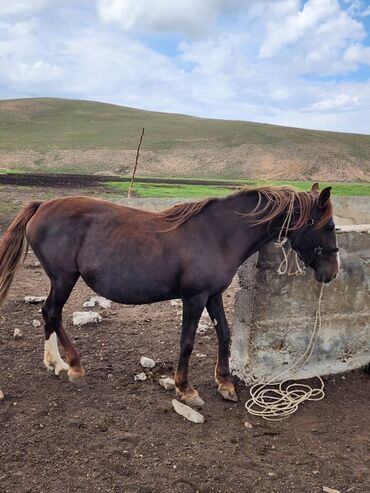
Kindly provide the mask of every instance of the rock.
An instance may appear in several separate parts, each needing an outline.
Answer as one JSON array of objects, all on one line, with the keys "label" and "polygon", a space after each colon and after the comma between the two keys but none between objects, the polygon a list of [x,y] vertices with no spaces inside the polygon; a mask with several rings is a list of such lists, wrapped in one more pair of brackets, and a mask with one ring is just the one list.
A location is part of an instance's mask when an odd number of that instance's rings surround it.
[{"label": "rock", "polygon": [[250,424],[247,420],[244,424],[246,428],[251,429],[253,428],[252,424]]},{"label": "rock", "polygon": [[199,321],[197,330],[197,334],[204,335],[207,331],[212,325],[207,312],[208,311],[204,310]]},{"label": "rock", "polygon": [[159,380],[159,384],[166,390],[174,390],[175,388],[175,382],[172,378],[166,377],[164,378],[160,378]]},{"label": "rock", "polygon": [[112,379],[113,378],[113,374],[109,373],[107,376],[108,379]]},{"label": "rock", "polygon": [[196,357],[200,358],[204,358],[208,356],[207,355],[203,353],[198,353],[197,352]]},{"label": "rock", "polygon": [[101,307],[102,308],[111,308],[111,301],[103,297],[97,296],[96,296],[89,298],[91,299],[83,303],[83,307],[87,308],[90,307],[94,307],[97,305]]},{"label": "rock", "polygon": [[19,328],[15,328],[17,329],[14,329],[14,333],[13,335],[14,339],[21,339],[23,336],[23,334]]},{"label": "rock", "polygon": [[39,320],[35,319],[32,321],[32,323],[33,327],[37,327],[36,328],[41,326],[41,322]]},{"label": "rock", "polygon": [[276,475],[277,474],[273,472],[269,472],[268,475],[270,477],[275,477]]},{"label": "rock", "polygon": [[134,380],[137,381],[145,381],[147,379],[147,375],[143,372],[140,373],[134,376]]},{"label": "rock", "polygon": [[0,401],[4,399],[5,397],[5,396],[2,390],[0,388]]},{"label": "rock", "polygon": [[148,369],[156,367],[155,366],[155,361],[150,358],[148,358],[143,356],[140,358],[140,362],[141,366]]},{"label": "rock", "polygon": [[323,486],[323,492],[328,493],[342,493],[339,490],[335,489],[325,486]]},{"label": "rock", "polygon": [[172,402],[173,407],[176,413],[184,417],[188,420],[194,423],[199,424],[204,423],[205,419],[204,416],[190,407],[184,404],[183,404],[175,399],[173,399]]},{"label": "rock", "polygon": [[102,321],[102,317],[96,312],[74,312],[73,315],[73,325],[79,325],[79,326],[91,323],[97,323]]},{"label": "rock", "polygon": [[36,304],[44,302],[46,300],[46,296],[25,296],[24,299],[25,302],[31,304]]}]

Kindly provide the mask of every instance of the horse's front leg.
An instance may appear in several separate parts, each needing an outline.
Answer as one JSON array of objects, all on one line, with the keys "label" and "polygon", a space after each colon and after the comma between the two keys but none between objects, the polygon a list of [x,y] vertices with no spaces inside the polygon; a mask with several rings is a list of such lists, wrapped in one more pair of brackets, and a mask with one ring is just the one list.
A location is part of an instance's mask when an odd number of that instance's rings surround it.
[{"label": "horse's front leg", "polygon": [[230,373],[229,364],[230,338],[230,330],[226,318],[223,305],[222,294],[209,297],[206,307],[210,317],[215,327],[218,339],[218,356],[215,371],[215,380],[218,385],[218,391],[225,400],[237,401],[238,399],[234,386],[233,379]]},{"label": "horse's front leg", "polygon": [[185,403],[190,406],[199,408],[203,406],[204,402],[200,397],[198,393],[189,382],[188,377],[188,370],[189,360],[193,349],[198,323],[205,306],[208,297],[204,295],[199,295],[187,299],[183,299],[183,305],[182,328],[180,344],[180,356],[175,378],[176,388],[176,392]]}]

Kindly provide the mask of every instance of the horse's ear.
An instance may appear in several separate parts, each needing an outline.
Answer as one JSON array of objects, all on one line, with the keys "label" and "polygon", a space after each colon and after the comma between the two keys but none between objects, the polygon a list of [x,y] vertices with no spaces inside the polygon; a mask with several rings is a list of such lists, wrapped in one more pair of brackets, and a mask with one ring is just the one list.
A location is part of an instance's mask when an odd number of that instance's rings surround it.
[{"label": "horse's ear", "polygon": [[331,187],[326,187],[328,188],[323,189],[319,196],[318,201],[318,206],[320,209],[324,209],[327,205],[327,204],[330,199]]},{"label": "horse's ear", "polygon": [[310,191],[311,192],[315,194],[319,194],[319,185],[317,182],[313,184]]}]

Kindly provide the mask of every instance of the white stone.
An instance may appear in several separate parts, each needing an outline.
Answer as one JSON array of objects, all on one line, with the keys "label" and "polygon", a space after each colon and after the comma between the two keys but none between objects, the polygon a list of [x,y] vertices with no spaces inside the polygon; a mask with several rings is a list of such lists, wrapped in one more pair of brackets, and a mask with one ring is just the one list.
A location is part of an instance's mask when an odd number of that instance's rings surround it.
[{"label": "white stone", "polygon": [[170,300],[170,306],[177,307],[181,305],[181,301],[179,300]]},{"label": "white stone", "polygon": [[99,296],[93,296],[87,301],[83,303],[83,307],[87,308],[91,307],[95,307],[97,305],[101,307],[102,308],[111,308],[111,301],[103,297]]},{"label": "white stone", "polygon": [[155,361],[150,358],[144,357],[146,356],[142,356],[140,359],[140,363],[142,367],[150,369],[155,367]]},{"label": "white stone", "polygon": [[25,296],[24,299],[25,302],[31,304],[36,304],[44,302],[46,300],[46,296]]},{"label": "white stone", "polygon": [[204,335],[207,331],[212,325],[212,324],[209,318],[208,313],[206,310],[204,310],[199,321],[197,330],[197,334]]},{"label": "white stone", "polygon": [[102,317],[96,312],[74,312],[73,315],[73,325],[77,325],[79,326],[91,323],[97,323],[102,321]]},{"label": "white stone", "polygon": [[200,358],[204,358],[208,356],[207,355],[203,353],[198,353],[197,352],[196,357]]},{"label": "white stone", "polygon": [[246,428],[251,429],[253,428],[252,424],[251,424],[247,421],[244,423]]},{"label": "white stone", "polygon": [[143,372],[140,373],[136,375],[135,374],[134,380],[137,381],[145,381],[147,379],[147,375]]},{"label": "white stone", "polygon": [[328,493],[342,493],[339,490],[335,489],[325,486],[323,486],[323,492]]},{"label": "white stone", "polygon": [[33,327],[37,327],[36,328],[41,326],[41,322],[39,320],[35,319],[32,321],[32,323]]},{"label": "white stone", "polygon": [[173,407],[175,411],[175,412],[184,417],[188,420],[194,423],[199,424],[204,423],[205,419],[204,416],[190,407],[184,404],[183,404],[175,399],[173,399],[172,402]]},{"label": "white stone", "polygon": [[0,400],[2,400],[6,397],[5,396],[2,390],[0,388]]},{"label": "white stone", "polygon": [[164,388],[167,390],[174,390],[175,388],[175,382],[172,378],[166,377],[164,378],[160,378],[159,380],[159,384]]},{"label": "white stone", "polygon": [[14,329],[14,333],[13,335],[14,339],[21,339],[23,336],[23,334],[19,328],[15,328],[17,329]]}]

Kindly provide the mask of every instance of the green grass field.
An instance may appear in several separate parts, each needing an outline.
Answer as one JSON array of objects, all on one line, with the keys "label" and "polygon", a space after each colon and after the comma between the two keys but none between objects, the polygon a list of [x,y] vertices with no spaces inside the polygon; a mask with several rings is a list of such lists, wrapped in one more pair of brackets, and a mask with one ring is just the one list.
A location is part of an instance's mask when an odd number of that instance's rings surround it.
[{"label": "green grass field", "polygon": [[[153,197],[162,198],[168,197],[179,198],[201,198],[209,196],[224,196],[243,187],[248,187],[253,188],[258,186],[271,185],[281,186],[288,185],[293,187],[300,191],[306,191],[310,189],[312,182],[284,181],[241,180],[237,181],[233,180],[223,186],[211,185],[199,185],[195,184],[189,185],[173,184],[169,178],[167,183],[135,183],[132,191],[134,196],[145,198]],[[327,186],[332,186],[334,195],[343,196],[370,196],[370,183],[320,183],[321,189]],[[124,182],[106,182],[105,186],[119,190],[126,194],[130,183]]]}]

